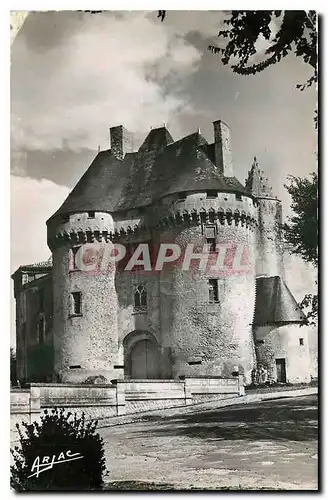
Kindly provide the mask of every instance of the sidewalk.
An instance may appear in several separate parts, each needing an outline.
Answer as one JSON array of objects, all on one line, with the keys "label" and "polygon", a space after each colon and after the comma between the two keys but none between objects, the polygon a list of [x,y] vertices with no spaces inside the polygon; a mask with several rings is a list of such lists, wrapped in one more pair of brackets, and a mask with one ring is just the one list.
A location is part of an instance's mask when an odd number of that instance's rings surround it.
[{"label": "sidewalk", "polygon": [[197,411],[204,411],[236,405],[240,405],[257,402],[286,398],[297,397],[318,394],[318,387],[307,387],[309,388],[283,390],[268,392],[247,394],[244,396],[234,397],[223,400],[215,400],[204,403],[198,403],[185,406],[171,408],[158,410],[151,410],[144,412],[114,417],[109,417],[106,419],[99,420],[98,428],[104,428],[138,422],[150,416],[154,418],[165,418],[179,415],[183,415]]}]

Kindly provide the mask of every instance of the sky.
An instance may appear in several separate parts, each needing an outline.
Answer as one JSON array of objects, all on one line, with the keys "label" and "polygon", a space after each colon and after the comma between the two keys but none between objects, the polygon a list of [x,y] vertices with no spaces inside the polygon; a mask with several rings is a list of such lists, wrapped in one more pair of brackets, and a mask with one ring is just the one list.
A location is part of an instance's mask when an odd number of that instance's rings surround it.
[{"label": "sky", "polygon": [[[300,58],[292,56],[254,76],[239,76],[221,63],[220,58],[207,50],[208,43],[216,43],[225,13],[218,11],[169,11],[164,22],[157,20],[157,11],[116,11],[92,15],[74,11],[30,13],[11,47],[11,273],[22,265],[47,259],[51,255],[46,243],[46,220],[57,210],[96,155],[98,148],[109,149],[108,128],[121,124],[134,134],[134,144],[136,148],[151,129],[165,124],[175,141],[199,129],[209,142],[213,141],[213,120],[222,119],[231,127],[234,168],[235,176],[243,183],[255,155],[268,177],[274,192],[282,200],[285,217],[289,212],[290,198],[283,186],[288,175],[305,176],[317,169],[316,161],[317,137],[313,123],[317,97],[315,87],[302,92],[295,85],[306,82],[312,71]],[[265,47],[259,40],[259,59]]]}]

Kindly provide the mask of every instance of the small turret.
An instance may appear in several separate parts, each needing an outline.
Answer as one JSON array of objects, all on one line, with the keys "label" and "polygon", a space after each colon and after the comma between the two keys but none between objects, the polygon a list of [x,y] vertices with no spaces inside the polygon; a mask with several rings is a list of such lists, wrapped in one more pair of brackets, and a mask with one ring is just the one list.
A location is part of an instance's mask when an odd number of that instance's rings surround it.
[{"label": "small turret", "polygon": [[273,198],[272,188],[269,186],[268,179],[264,175],[264,171],[260,170],[258,162],[255,156],[251,169],[248,173],[248,177],[245,182],[245,187],[256,197],[260,197],[260,198],[264,197]]}]

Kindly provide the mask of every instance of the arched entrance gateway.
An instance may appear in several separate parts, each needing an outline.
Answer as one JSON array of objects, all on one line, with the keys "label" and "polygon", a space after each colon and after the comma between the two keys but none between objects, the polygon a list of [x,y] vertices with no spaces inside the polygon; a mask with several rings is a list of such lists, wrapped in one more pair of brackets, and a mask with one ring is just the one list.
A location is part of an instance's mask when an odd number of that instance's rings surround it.
[{"label": "arched entrance gateway", "polygon": [[160,378],[160,365],[159,348],[157,340],[153,334],[145,331],[134,331],[127,335],[123,341],[124,351],[124,374],[126,378],[137,379],[155,379]]}]

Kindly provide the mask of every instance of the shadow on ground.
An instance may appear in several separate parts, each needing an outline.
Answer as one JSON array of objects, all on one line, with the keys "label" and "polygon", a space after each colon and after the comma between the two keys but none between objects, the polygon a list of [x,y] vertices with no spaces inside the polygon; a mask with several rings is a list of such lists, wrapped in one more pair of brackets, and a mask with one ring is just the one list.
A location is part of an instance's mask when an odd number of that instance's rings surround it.
[{"label": "shadow on ground", "polygon": [[[317,396],[310,397],[268,401],[256,404],[242,405],[235,407],[223,408],[214,410],[200,411],[187,414],[161,418],[160,423],[155,429],[150,428],[148,435],[158,436],[162,435],[171,436],[177,436],[181,435],[206,439],[233,440],[276,440],[281,441],[288,440],[301,441],[318,440],[318,419]],[[159,419],[154,416],[147,416],[141,420],[150,422]]]},{"label": "shadow on ground", "polygon": [[285,491],[280,488],[271,489],[265,488],[243,488],[240,486],[231,487],[211,488],[212,487],[205,488],[201,488],[191,487],[188,489],[183,489],[175,486],[171,484],[159,483],[146,482],[132,481],[117,481],[108,483],[104,486],[103,491],[128,491],[132,492],[139,491],[177,491],[181,492],[200,491],[246,491],[244,490],[253,491],[257,491],[261,490],[270,491]]}]

